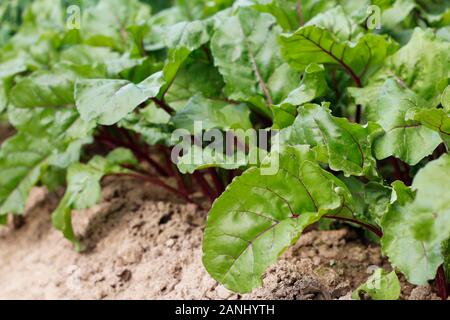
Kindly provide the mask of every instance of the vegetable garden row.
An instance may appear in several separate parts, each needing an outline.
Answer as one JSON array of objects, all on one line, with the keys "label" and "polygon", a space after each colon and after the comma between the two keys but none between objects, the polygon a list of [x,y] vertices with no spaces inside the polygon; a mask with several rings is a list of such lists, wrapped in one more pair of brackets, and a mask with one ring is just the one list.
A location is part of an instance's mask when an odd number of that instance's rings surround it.
[{"label": "vegetable garden row", "polygon": [[[211,276],[232,291],[246,293],[260,286],[265,270],[312,225],[329,226],[333,220],[366,230],[365,237],[379,244],[394,269],[414,285],[433,283],[442,300],[449,296],[450,262],[450,85],[450,1],[376,0],[187,0],[165,1],[103,0],[80,1],[19,0],[0,3],[0,120],[14,128],[14,135],[2,143],[0,151],[0,222],[6,224],[10,215],[22,215],[28,195],[33,186],[44,185],[51,191],[65,185],[65,193],[52,216],[53,225],[79,250],[84,250],[72,228],[71,211],[92,207],[100,200],[102,178],[113,175],[137,179],[162,188],[209,211],[203,244],[203,264]],[[379,270],[360,289],[375,299],[397,299],[401,291],[396,274]],[[232,157],[244,154],[244,162],[224,161],[230,152],[214,152],[212,136],[222,144],[229,136],[238,146]],[[273,138],[263,149],[250,136],[255,131]],[[276,170],[267,175],[266,168],[276,163]],[[188,145],[180,149],[180,139]]]}]

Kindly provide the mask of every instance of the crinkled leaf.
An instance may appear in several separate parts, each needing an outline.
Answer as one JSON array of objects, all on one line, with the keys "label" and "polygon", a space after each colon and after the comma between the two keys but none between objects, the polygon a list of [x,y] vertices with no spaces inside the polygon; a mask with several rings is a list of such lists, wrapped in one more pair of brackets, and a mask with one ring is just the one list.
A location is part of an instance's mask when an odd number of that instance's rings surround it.
[{"label": "crinkled leaf", "polygon": [[64,236],[73,243],[78,251],[83,249],[76,237],[73,230],[71,216],[72,210],[79,210],[91,207],[99,201],[101,194],[101,188],[100,181],[104,175],[115,173],[127,172],[119,164],[135,164],[136,160],[129,150],[123,149],[116,149],[105,158],[99,157],[95,157],[87,164],[76,163],[71,165],[68,170],[67,177],[67,188],[64,196],[59,205],[52,215],[52,220],[54,227],[63,232]]},{"label": "crinkled leaf", "polygon": [[137,85],[125,80],[102,79],[94,80],[85,80],[77,81],[75,89],[75,98],[77,108],[82,118],[86,121],[94,120],[103,125],[111,125],[116,123],[122,119],[142,103],[151,98],[156,97],[164,84],[162,77],[162,73],[158,72]]},{"label": "crinkled leaf", "polygon": [[321,106],[313,104],[306,104],[298,109],[298,115],[292,126],[282,130],[280,140],[282,144],[292,145],[303,144],[307,144],[313,147],[320,146],[324,146],[327,148],[329,157],[328,163],[333,170],[342,171],[347,175],[354,175],[358,176],[365,175],[373,176],[376,175],[375,166],[375,160],[372,155],[372,141],[374,137],[379,130],[377,126],[371,124],[365,127],[358,124],[350,123],[347,119],[335,117],[331,115],[331,111],[325,106]]},{"label": "crinkled leaf", "polygon": [[298,74],[285,64],[281,57],[278,41],[281,29],[271,15],[248,8],[242,8],[236,15],[229,17],[219,25],[211,41],[211,48],[215,63],[224,78],[226,84],[225,91],[229,98],[240,101],[251,101],[265,110],[264,106],[279,102],[298,85]]},{"label": "crinkled leaf", "polygon": [[72,110],[68,109],[49,113],[44,110],[35,114],[29,121],[30,125],[3,143],[0,152],[0,215],[11,213],[19,214],[23,212],[26,200],[31,189],[39,180],[45,172],[49,165],[66,166],[72,162],[78,160],[80,150],[82,145],[90,141],[88,127],[81,131],[84,126],[80,122],[77,114]]},{"label": "crinkled leaf", "polygon": [[261,285],[261,277],[266,269],[291,245],[296,242],[304,228],[315,222],[325,213],[340,210],[344,203],[350,196],[344,184],[320,167],[307,147],[287,147],[279,154],[275,151],[267,161],[279,157],[279,171],[274,175],[265,176],[262,168],[251,168],[234,181],[214,204],[209,214],[203,247],[203,262],[208,272],[217,280],[233,291],[248,292]]},{"label": "crinkled leaf", "polygon": [[383,219],[382,224],[384,235],[382,239],[383,252],[388,256],[391,263],[405,274],[409,282],[419,285],[425,285],[427,281],[435,278],[437,269],[444,261],[442,254],[442,243],[450,237],[450,198],[448,192],[450,185],[450,180],[446,177],[450,177],[450,158],[447,154],[438,160],[431,162],[416,175],[413,184],[412,189],[417,191],[415,199],[409,202],[397,203],[393,205],[388,213]]},{"label": "crinkled leaf", "polygon": [[357,102],[365,102],[367,107],[368,119],[381,125],[386,133],[375,141],[374,149],[377,159],[384,159],[390,156],[394,156],[411,165],[415,165],[425,157],[432,153],[441,142],[439,134],[415,121],[407,120],[407,113],[416,108],[429,108],[430,104],[411,91],[402,87],[396,80],[388,79],[381,88],[376,88],[352,89],[351,91]]}]

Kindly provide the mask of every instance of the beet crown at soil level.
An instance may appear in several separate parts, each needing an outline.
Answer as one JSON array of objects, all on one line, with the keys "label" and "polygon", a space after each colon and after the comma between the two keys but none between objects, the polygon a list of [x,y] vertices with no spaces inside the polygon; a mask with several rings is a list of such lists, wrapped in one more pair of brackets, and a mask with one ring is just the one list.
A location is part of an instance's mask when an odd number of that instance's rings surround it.
[{"label": "beet crown at soil level", "polygon": [[[14,128],[14,135],[2,143],[0,151],[0,223],[6,223],[9,215],[23,215],[27,195],[35,185],[45,185],[51,190],[65,185],[65,193],[53,214],[53,223],[80,251],[84,247],[72,231],[71,211],[91,207],[100,200],[102,178],[113,175],[137,179],[176,194],[180,199],[210,210],[203,243],[203,262],[210,275],[235,292],[248,292],[261,285],[262,274],[290,245],[294,244],[306,227],[321,221],[336,220],[366,229],[371,240],[378,241],[393,267],[414,284],[421,285],[433,280],[441,298],[447,297],[450,265],[450,158],[447,153],[450,141],[450,1],[400,1],[220,0],[170,1],[88,0],[82,1],[24,0],[0,4],[0,119]],[[212,148],[200,135],[213,128],[226,137],[238,130],[264,130],[277,138],[255,161],[224,162],[228,154],[211,153]],[[374,298],[396,298],[398,289],[395,273],[378,272],[360,289]],[[172,136],[181,129],[193,144],[172,162],[178,143]],[[251,139],[238,140],[237,155],[253,150]],[[203,156],[192,162],[190,155],[200,152]],[[195,122],[200,122],[203,130],[198,134]],[[266,166],[277,164],[268,175]]]}]

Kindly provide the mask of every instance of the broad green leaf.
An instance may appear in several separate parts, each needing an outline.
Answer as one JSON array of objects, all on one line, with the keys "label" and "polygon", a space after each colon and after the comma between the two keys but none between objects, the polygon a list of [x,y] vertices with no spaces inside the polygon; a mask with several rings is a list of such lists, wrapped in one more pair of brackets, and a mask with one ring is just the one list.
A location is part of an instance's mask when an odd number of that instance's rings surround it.
[{"label": "broad green leaf", "polygon": [[276,25],[276,21],[271,15],[248,8],[241,8],[237,14],[226,19],[220,24],[211,40],[211,48],[215,64],[224,78],[226,86],[224,91],[230,99],[240,101],[250,101],[261,108],[264,112],[268,113],[265,107],[281,102],[299,83],[299,75],[283,62],[279,48],[278,39],[282,29]]},{"label": "broad green leaf", "polygon": [[117,123],[142,103],[151,98],[156,97],[164,84],[162,77],[162,72],[157,72],[137,85],[125,80],[102,79],[94,80],[83,80],[77,81],[75,88],[75,98],[77,108],[83,120],[88,121],[94,120],[103,125],[111,125]]},{"label": "broad green leaf", "polygon": [[386,133],[375,141],[374,148],[377,159],[384,159],[390,156],[394,156],[411,165],[415,165],[425,157],[432,153],[441,142],[439,134],[416,121],[407,120],[407,113],[416,108],[430,108],[430,104],[420,97],[409,90],[403,87],[396,81],[392,79],[388,79],[381,88],[376,88],[352,89],[351,92],[356,99],[357,103],[361,103],[365,104],[367,108],[368,120],[378,123]]},{"label": "broad green leaf", "polygon": [[17,107],[25,108],[40,107],[55,107],[67,105],[74,102],[73,95],[74,73],[70,73],[62,71],[57,72],[39,71],[30,76],[25,78],[17,83],[12,89],[10,93],[10,102]]},{"label": "broad green leaf", "polygon": [[210,40],[210,33],[208,29],[209,28],[206,22],[196,21],[186,23],[180,23],[169,29],[174,32],[164,40],[169,48],[168,57],[162,71],[162,78],[164,82],[158,97],[163,99],[165,95],[173,83],[181,68],[192,52],[198,49]]},{"label": "broad green leaf", "polygon": [[291,245],[296,242],[304,228],[320,219],[323,214],[340,211],[350,195],[344,184],[320,167],[307,147],[285,147],[279,155],[276,151],[266,160],[270,162],[279,159],[279,169],[275,175],[264,175],[263,167],[249,169],[240,177],[236,178],[223,194],[217,199],[209,213],[203,246],[203,262],[210,275],[230,290],[238,292],[248,292],[262,284],[261,277],[266,269]]},{"label": "broad green leaf", "polygon": [[[373,34],[365,34],[357,38],[354,42],[349,40],[352,30],[341,23],[337,26],[323,23],[323,19],[319,25],[306,25],[292,34],[286,34],[282,35],[281,40],[283,56],[290,65],[302,72],[310,63],[339,65],[343,70],[349,74],[357,86],[361,86],[363,78],[368,76],[381,66],[385,58],[393,52],[396,48],[392,41],[384,36]],[[335,28],[338,28],[335,35]]]},{"label": "broad green leaf", "polygon": [[249,118],[251,112],[245,104],[241,104],[231,103],[225,100],[224,101],[208,99],[201,96],[195,96],[187,102],[186,106],[179,110],[171,120],[177,128],[189,130],[193,134],[194,130],[195,121],[201,121],[202,129],[204,130],[215,129],[227,130],[232,129],[251,129],[252,125]]},{"label": "broad green leaf", "polygon": [[67,110],[54,111],[50,110],[50,113],[45,110],[37,112],[34,117],[29,119],[28,124],[14,136],[3,143],[0,150],[0,215],[11,213],[19,214],[23,213],[25,202],[31,189],[40,179],[50,165],[63,167],[78,159],[80,150],[82,145],[89,142],[89,128],[80,123],[78,116],[74,110]]},{"label": "broad green leaf", "polygon": [[444,261],[442,254],[442,243],[450,237],[450,200],[448,192],[450,185],[448,177],[450,173],[450,159],[449,155],[443,155],[440,159],[431,162],[416,175],[412,187],[416,192],[415,199],[409,202],[397,203],[393,205],[388,213],[383,219],[382,224],[384,235],[381,242],[384,253],[388,256],[391,263],[405,274],[409,282],[418,285],[425,285],[427,281],[435,278],[437,269]]},{"label": "broad green leaf", "polygon": [[357,300],[361,300],[361,295],[366,294],[373,300],[398,300],[401,293],[401,289],[400,282],[397,276],[395,270],[390,273],[386,273],[382,268],[378,268],[369,278],[367,282],[358,287],[352,294],[352,299]]},{"label": "broad green leaf", "polygon": [[71,165],[68,170],[67,177],[67,189],[63,198],[58,206],[52,215],[52,220],[54,227],[63,232],[64,236],[73,243],[78,251],[84,249],[78,240],[77,240],[72,227],[72,221],[71,216],[72,210],[79,210],[88,208],[93,206],[100,200],[101,192],[101,188],[100,181],[102,177],[109,174],[127,172],[127,170],[120,167],[120,164],[135,164],[136,160],[129,150],[123,149],[116,149],[105,158],[99,157],[95,157],[87,164],[76,163]]},{"label": "broad green leaf", "polygon": [[397,52],[388,58],[383,66],[370,80],[369,86],[382,86],[386,79],[394,77],[404,86],[410,89],[423,98],[435,106],[439,103],[441,91],[439,87],[441,81],[450,77],[450,43],[437,39],[434,33],[430,30],[424,30],[416,28],[409,42]]},{"label": "broad green leaf", "polygon": [[313,104],[306,104],[298,109],[298,115],[292,126],[284,129],[280,132],[281,137],[280,140],[282,144],[292,145],[307,144],[312,147],[321,146],[325,146],[328,151],[330,168],[336,171],[343,171],[346,175],[350,175],[363,176],[361,175],[376,176],[376,171],[375,160],[372,155],[372,141],[379,132],[378,126],[371,124],[364,126],[357,124],[350,123],[347,119],[335,117],[331,115],[331,111],[325,106],[321,106]]}]

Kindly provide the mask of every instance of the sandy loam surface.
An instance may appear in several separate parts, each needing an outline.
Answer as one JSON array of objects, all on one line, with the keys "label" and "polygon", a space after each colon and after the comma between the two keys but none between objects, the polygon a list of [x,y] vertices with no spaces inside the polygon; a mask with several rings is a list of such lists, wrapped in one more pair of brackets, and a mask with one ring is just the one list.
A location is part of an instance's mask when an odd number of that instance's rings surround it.
[{"label": "sandy loam surface", "polygon": [[[48,193],[45,188],[34,188],[27,205],[25,224],[18,230],[10,226],[0,227],[0,299],[299,299],[348,299],[353,289],[366,280],[374,266],[382,266],[389,270],[389,265],[381,256],[379,248],[375,245],[363,243],[354,231],[346,228],[333,231],[311,231],[303,235],[297,244],[285,253],[278,263],[269,269],[264,278],[264,286],[247,295],[238,295],[229,291],[212,279],[204,269],[201,260],[201,245],[206,213],[193,206],[176,203],[160,189],[125,179],[104,180],[104,189],[101,203],[91,209],[74,213],[74,226],[87,248],[83,254],[77,253],[58,231],[52,228],[50,216],[63,192]],[[416,288],[403,282],[402,299],[437,299],[429,286]]]}]

